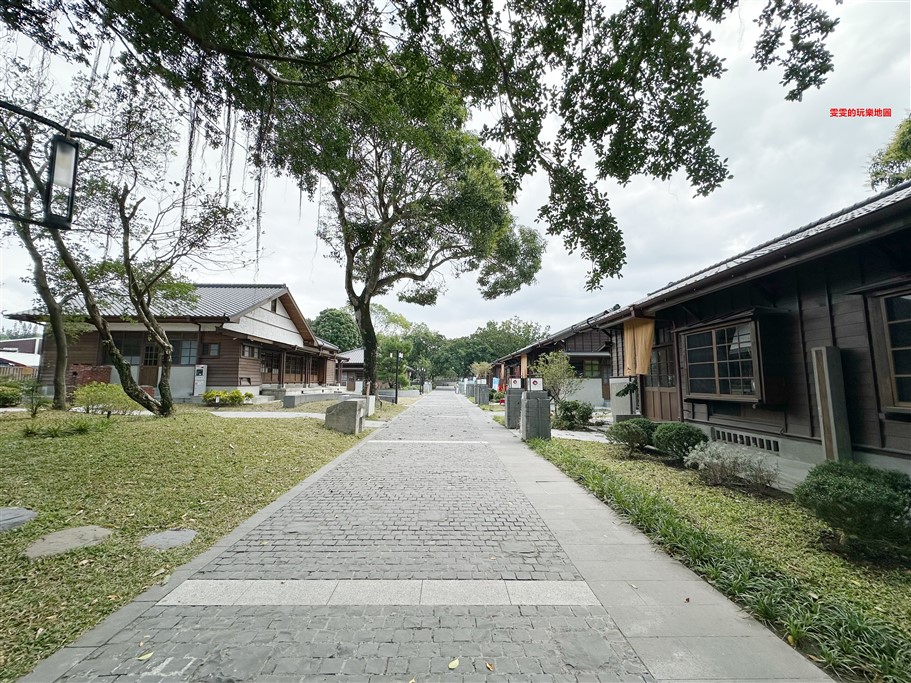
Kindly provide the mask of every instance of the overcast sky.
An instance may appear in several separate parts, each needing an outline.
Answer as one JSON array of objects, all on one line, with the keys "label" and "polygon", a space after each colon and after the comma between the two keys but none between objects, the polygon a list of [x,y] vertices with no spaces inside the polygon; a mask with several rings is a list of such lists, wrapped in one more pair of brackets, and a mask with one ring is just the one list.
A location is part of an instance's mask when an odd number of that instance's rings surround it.
[{"label": "overcast sky", "polygon": [[[728,70],[719,81],[708,82],[709,114],[717,129],[713,143],[721,156],[729,158],[732,178],[707,198],[696,198],[683,176],[664,183],[638,178],[625,187],[604,184],[627,243],[627,262],[622,278],[605,282],[602,290],[585,292],[586,262],[566,254],[559,241],[550,240],[537,282],[513,296],[489,302],[482,299],[471,276],[448,281],[448,291],[432,309],[400,303],[393,295],[379,302],[452,338],[469,334],[487,321],[517,316],[559,329],[618,304],[625,305],[668,283],[766,240],[799,227],[870,196],[866,170],[872,153],[887,143],[898,123],[911,111],[911,2],[907,0],[846,1],[842,6],[822,2],[841,22],[827,42],[835,58],[835,69],[822,89],[806,92],[803,102],[785,102],[778,69],[760,73],[750,58],[758,31],[753,21],[764,3],[750,2],[714,33]],[[301,201],[294,183],[280,178],[269,180],[264,198],[263,245],[257,278],[253,268],[229,273],[198,273],[197,281],[285,283],[306,315],[314,317],[321,309],[345,304],[342,268],[324,257],[326,246],[316,240],[317,202]],[[20,281],[29,272],[29,261],[19,246],[7,239],[0,247],[0,309],[9,312],[30,308],[34,297],[30,287]],[[546,179],[536,177],[526,180],[514,211],[522,223],[533,225],[541,197],[547,197]],[[832,108],[892,108],[892,118],[830,118]]]}]

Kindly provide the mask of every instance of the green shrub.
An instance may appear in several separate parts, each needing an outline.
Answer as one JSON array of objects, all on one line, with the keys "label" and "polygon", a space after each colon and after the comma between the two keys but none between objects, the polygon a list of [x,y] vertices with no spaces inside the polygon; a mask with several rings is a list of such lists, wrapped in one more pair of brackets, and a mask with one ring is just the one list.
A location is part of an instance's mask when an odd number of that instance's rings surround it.
[{"label": "green shrub", "polygon": [[10,407],[17,406],[21,402],[22,394],[21,390],[18,386],[10,385],[0,386],[0,407]]},{"label": "green shrub", "polygon": [[593,414],[593,407],[588,403],[581,401],[570,400],[560,401],[556,408],[556,415],[553,424],[554,428],[570,430],[580,430],[586,427]]},{"label": "green shrub", "polygon": [[[238,389],[229,391],[211,390],[206,391],[203,395],[203,402],[211,406],[219,405],[220,406],[238,406],[243,404],[247,396]],[[254,396],[248,392],[250,401]]]},{"label": "green shrub", "polygon": [[29,412],[31,417],[35,418],[38,412],[43,408],[51,405],[52,400],[42,393],[42,389],[37,379],[30,378],[21,382],[22,400],[23,404]]},{"label": "green shrub", "polygon": [[143,409],[141,406],[128,397],[120,385],[97,382],[93,382],[76,389],[73,396],[74,407],[83,408],[86,413],[99,414],[126,414]]},{"label": "green shrub", "polygon": [[609,439],[627,448],[627,457],[632,457],[637,449],[640,449],[648,443],[648,438],[647,434],[643,428],[635,424],[631,424],[629,420],[613,424],[606,432]]},{"label": "green shrub", "polygon": [[489,401],[499,403],[499,401],[505,398],[505,393],[501,391],[497,391],[491,390],[490,395]]},{"label": "green shrub", "polygon": [[811,470],[806,479],[795,491],[795,499],[833,527],[849,535],[876,541],[893,541],[906,542],[911,540],[911,477],[903,473],[877,469],[861,463],[832,461],[818,465]]},{"label": "green shrub", "polygon": [[661,423],[656,429],[653,438],[654,446],[668,455],[681,460],[697,445],[708,441],[708,437],[700,430],[694,426],[678,422]]},{"label": "green shrub", "polygon": [[96,418],[78,418],[39,426],[33,423],[25,426],[22,432],[26,438],[59,438],[69,436],[86,434],[91,432],[102,431],[109,427],[112,423],[106,420],[100,420]]},{"label": "green shrub", "polygon": [[649,445],[654,445],[654,434],[659,425],[659,424],[647,418],[641,417],[633,418],[623,421],[629,424],[634,424],[642,428],[646,433]]}]

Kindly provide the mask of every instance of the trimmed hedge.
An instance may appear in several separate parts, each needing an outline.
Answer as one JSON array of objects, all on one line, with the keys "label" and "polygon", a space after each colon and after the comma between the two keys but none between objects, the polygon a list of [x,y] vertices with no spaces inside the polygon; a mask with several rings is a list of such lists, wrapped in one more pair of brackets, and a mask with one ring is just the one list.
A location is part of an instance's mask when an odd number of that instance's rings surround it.
[{"label": "trimmed hedge", "polygon": [[693,448],[700,444],[708,441],[706,434],[694,426],[679,422],[662,423],[656,428],[653,438],[654,446],[665,453],[682,461]]},{"label": "trimmed hedge", "polygon": [[135,411],[144,410],[141,406],[128,397],[121,386],[102,382],[92,382],[76,389],[73,395],[73,403],[75,407],[83,408],[86,413],[101,414],[128,414]]},{"label": "trimmed hedge", "polygon": [[637,417],[622,421],[628,424],[633,424],[641,428],[646,433],[648,441],[647,440],[648,445],[654,446],[654,434],[659,425],[660,424],[644,417]]},{"label": "trimmed hedge", "polygon": [[906,542],[911,541],[911,477],[903,473],[877,469],[865,464],[854,462],[831,461],[815,466],[795,491],[795,499],[833,527],[862,540]]},{"label": "trimmed hedge", "polygon": [[633,423],[633,420],[618,422],[609,427],[606,432],[607,437],[612,441],[625,447],[627,457],[633,457],[635,451],[644,447],[648,442],[648,435],[646,431],[638,425]]},{"label": "trimmed hedge", "polygon": [[805,652],[821,665],[849,679],[863,679],[893,683],[911,683],[911,644],[904,633],[888,622],[867,615],[851,605],[818,595],[794,578],[780,573],[746,550],[696,526],[659,495],[626,481],[603,465],[586,458],[553,441],[533,440],[528,445],[624,515],[651,538],[784,637],[789,644]]},{"label": "trimmed hedge", "polygon": [[566,400],[558,404],[556,408],[556,414],[553,425],[556,429],[577,430],[582,429],[587,425],[593,414],[593,408],[591,404],[582,401]]},{"label": "trimmed hedge", "polygon": [[0,385],[0,407],[12,407],[17,406],[21,402],[22,394],[21,390],[18,386],[6,385]]}]

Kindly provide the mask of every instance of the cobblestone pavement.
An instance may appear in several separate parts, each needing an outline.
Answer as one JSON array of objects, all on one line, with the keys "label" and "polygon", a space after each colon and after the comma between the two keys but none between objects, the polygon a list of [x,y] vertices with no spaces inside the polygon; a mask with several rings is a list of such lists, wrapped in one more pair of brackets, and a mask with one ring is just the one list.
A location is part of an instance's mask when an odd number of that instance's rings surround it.
[{"label": "cobblestone pavement", "polygon": [[641,683],[712,680],[824,681],[827,677],[690,572],[650,545],[649,541],[459,395],[435,391],[255,516],[175,574],[168,584],[151,589],[71,645],[44,661],[24,680],[43,683],[189,681],[220,683],[299,681],[548,681],[635,681]]},{"label": "cobblestone pavement", "polygon": [[[251,681],[291,681],[332,679],[382,681],[478,680],[568,681],[581,680],[622,681],[650,680],[644,667],[602,607],[469,606],[427,607],[416,606],[330,607],[217,607],[201,612],[198,608],[155,606],[107,645],[75,667],[65,680],[132,681],[136,680]],[[147,650],[155,653],[147,662],[136,659]],[[460,662],[455,670],[447,668],[456,657]]]}]

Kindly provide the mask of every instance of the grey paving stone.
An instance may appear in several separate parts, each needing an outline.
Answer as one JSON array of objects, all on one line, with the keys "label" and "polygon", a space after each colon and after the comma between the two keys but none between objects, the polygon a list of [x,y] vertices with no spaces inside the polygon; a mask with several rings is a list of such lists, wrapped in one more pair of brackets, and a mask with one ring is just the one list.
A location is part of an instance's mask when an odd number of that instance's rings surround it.
[{"label": "grey paving stone", "polygon": [[247,581],[248,587],[232,604],[243,605],[326,605],[336,587],[338,582],[330,580],[298,581],[268,580]]},{"label": "grey paving stone", "polygon": [[15,507],[0,507],[0,532],[7,531],[23,525],[37,516],[37,512],[27,508]]},{"label": "grey paving stone", "polygon": [[505,582],[511,603],[518,605],[600,605],[598,599],[586,583],[582,581],[510,581]]},{"label": "grey paving stone", "polygon": [[510,598],[504,582],[500,581],[478,581],[466,582],[455,580],[428,580],[423,583],[421,598],[421,605],[506,605],[510,604]]},{"label": "grey paving stone", "polygon": [[28,546],[25,551],[25,555],[30,559],[37,559],[43,557],[57,555],[78,548],[92,546],[99,544],[113,532],[111,530],[95,525],[90,525],[66,529],[49,534],[40,538]]},{"label": "grey paving stone", "polygon": [[679,605],[616,607],[611,609],[611,616],[626,637],[642,636],[661,637],[692,636],[751,636],[764,637],[771,634],[768,630],[731,603],[714,605],[685,604]]},{"label": "grey paving stone", "polygon": [[416,605],[421,603],[421,581],[415,580],[364,580],[362,581],[339,581],[329,600],[329,604],[340,605]]},{"label": "grey paving stone", "polygon": [[149,535],[140,540],[140,545],[146,547],[152,547],[160,550],[164,550],[183,546],[189,544],[197,535],[197,531],[186,529],[172,529]]},{"label": "grey paving stone", "polygon": [[233,605],[250,587],[248,581],[216,580],[191,580],[183,583],[159,601],[158,605],[196,605],[201,606],[216,605]]},{"label": "grey paving stone", "polygon": [[827,680],[821,671],[780,640],[770,634],[764,637],[686,637],[664,638],[636,637],[629,639],[630,644],[653,675],[658,679],[708,679],[736,681],[754,679],[766,680],[783,678],[802,679],[814,681]]}]

